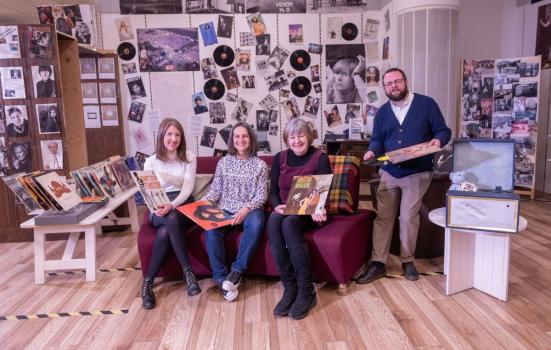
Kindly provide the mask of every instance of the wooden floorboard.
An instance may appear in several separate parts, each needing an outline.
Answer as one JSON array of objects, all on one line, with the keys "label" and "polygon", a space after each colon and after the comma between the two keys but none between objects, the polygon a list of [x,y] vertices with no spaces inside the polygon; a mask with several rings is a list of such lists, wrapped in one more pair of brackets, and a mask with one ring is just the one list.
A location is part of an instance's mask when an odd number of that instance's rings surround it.
[{"label": "wooden floorboard", "polygon": [[[97,282],[86,282],[84,273],[69,275],[47,276],[46,285],[34,285],[33,243],[0,243],[0,315],[31,315],[41,313],[64,313],[128,308],[128,314],[77,316],[40,319],[0,321],[0,343],[2,349],[41,348],[70,349],[103,349],[120,348],[143,349],[436,349],[551,349],[551,203],[544,201],[524,201],[521,206],[522,215],[529,221],[528,229],[512,239],[509,296],[507,304],[474,289],[449,296],[444,295],[445,275],[422,276],[416,283],[400,278],[386,278],[367,285],[350,284],[348,295],[339,296],[335,285],[318,284],[318,304],[307,318],[299,321],[273,317],[272,310],[284,291],[278,279],[248,278],[241,284],[238,300],[230,304],[224,300],[211,279],[200,279],[202,293],[189,298],[183,281],[165,281],[158,279],[155,288],[159,305],[153,310],[142,310],[139,290],[142,280],[141,271],[97,272]],[[136,244],[136,233],[108,233],[98,239],[98,268],[140,267]],[[443,258],[417,260],[419,271],[442,271]],[[61,256],[64,248],[60,241],[47,242],[47,256]],[[389,262],[389,273],[401,275],[399,260],[391,255]],[[77,254],[83,255],[82,238],[76,249]]]}]

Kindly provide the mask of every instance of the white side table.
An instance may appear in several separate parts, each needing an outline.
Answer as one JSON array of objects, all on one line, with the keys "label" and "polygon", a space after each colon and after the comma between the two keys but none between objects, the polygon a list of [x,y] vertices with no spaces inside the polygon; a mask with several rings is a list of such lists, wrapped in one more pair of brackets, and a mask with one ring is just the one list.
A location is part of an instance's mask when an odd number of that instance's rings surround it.
[{"label": "white side table", "polygon": [[[86,271],[86,281],[95,281],[96,265],[96,234],[102,226],[117,225],[131,225],[132,232],[137,232],[139,229],[136,204],[135,205],[134,194],[139,190],[135,187],[125,191],[114,198],[110,199],[106,206],[101,208],[94,212],[77,224],[71,225],[35,225],[34,218],[24,222],[19,226],[24,229],[34,229],[34,240],[35,284],[44,284],[45,280],[45,271],[57,270],[76,269],[84,268]],[[70,233],[61,259],[55,259],[47,260],[45,256],[45,243],[47,234],[58,234],[61,233]],[[84,232],[85,238],[85,259],[73,259],[73,255],[81,232]],[[129,217],[121,218],[115,216],[113,211],[127,201],[129,209]]]},{"label": "white side table", "polygon": [[[507,234],[483,231],[459,229],[446,227],[446,208],[433,209],[429,214],[429,219],[435,224],[445,228],[444,274],[446,275],[446,296],[472,288],[480,290],[503,301],[507,301],[508,293],[510,246],[510,241],[512,234]],[[527,221],[522,215],[519,219],[519,232],[527,228]]]}]

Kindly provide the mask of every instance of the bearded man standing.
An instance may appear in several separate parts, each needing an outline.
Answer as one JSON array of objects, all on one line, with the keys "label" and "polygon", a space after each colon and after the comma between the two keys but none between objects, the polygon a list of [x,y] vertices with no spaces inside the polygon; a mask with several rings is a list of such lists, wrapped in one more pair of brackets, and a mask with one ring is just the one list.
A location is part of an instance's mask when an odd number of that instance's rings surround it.
[{"label": "bearded man standing", "polygon": [[[372,257],[367,270],[356,279],[357,283],[362,284],[368,283],[386,275],[386,262],[389,251],[395,219],[399,207],[400,211],[399,223],[400,229],[400,258],[406,279],[414,281],[418,279],[418,273],[413,263],[419,225],[419,212],[423,197],[432,180],[433,155],[428,155],[396,164],[383,165],[380,171],[381,177],[376,196],[378,205],[377,217],[374,224]],[[406,74],[400,69],[392,68],[383,74],[383,86],[389,101],[382,105],[375,116],[373,132],[368,150],[364,155],[364,161],[390,151],[429,141],[431,145],[442,147],[450,141],[451,130],[447,127],[443,116],[436,102],[432,98],[408,91]]]}]

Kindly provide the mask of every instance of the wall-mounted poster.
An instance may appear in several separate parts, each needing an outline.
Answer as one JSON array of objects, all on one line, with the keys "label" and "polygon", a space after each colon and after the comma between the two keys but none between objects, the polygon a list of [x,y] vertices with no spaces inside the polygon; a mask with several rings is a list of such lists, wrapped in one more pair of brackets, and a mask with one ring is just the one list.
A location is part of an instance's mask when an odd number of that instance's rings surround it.
[{"label": "wall-mounted poster", "polygon": [[247,0],[246,4],[247,8],[247,13],[258,13],[256,12],[265,13],[306,13],[306,0]]},{"label": "wall-mounted poster", "polygon": [[533,189],[534,183],[539,83],[541,65],[540,56],[509,59],[487,60],[464,60],[461,107],[461,137],[468,138],[512,139],[516,140],[515,171],[515,186]]},{"label": "wall-mounted poster", "polygon": [[140,71],[145,72],[186,71],[199,71],[199,53],[198,28],[159,28],[157,29],[137,29],[138,44],[139,50],[139,61]]},{"label": "wall-mounted poster", "polygon": [[149,0],[120,0],[120,13],[123,14],[182,14],[182,0],[157,0],[153,1]]},{"label": "wall-mounted poster", "polygon": [[350,44],[346,45],[326,45],[326,62],[327,66],[326,73],[326,103],[330,104],[339,103],[361,103],[365,97],[365,46],[362,44]]},{"label": "wall-mounted poster", "polygon": [[547,4],[539,7],[538,10],[538,18],[536,36],[536,46],[535,55],[542,55],[542,69],[551,68],[551,4]]}]

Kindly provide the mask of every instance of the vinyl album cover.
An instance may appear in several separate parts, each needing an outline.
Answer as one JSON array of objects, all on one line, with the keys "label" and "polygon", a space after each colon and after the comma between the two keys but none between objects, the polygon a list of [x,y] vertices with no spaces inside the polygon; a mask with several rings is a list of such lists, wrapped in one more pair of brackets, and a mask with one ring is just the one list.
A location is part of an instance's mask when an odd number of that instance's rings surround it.
[{"label": "vinyl album cover", "polygon": [[393,151],[385,152],[391,162],[395,164],[426,155],[438,152],[442,149],[437,146],[433,146],[429,145],[430,141],[422,143],[399,149]]},{"label": "vinyl album cover", "polygon": [[115,197],[122,192],[122,190],[116,179],[116,177],[112,169],[107,162],[103,162],[103,163],[96,165],[94,169],[93,175],[102,189],[102,191],[110,197]]},{"label": "vinyl album cover", "polygon": [[283,215],[303,215],[322,214],[333,177],[333,173],[327,175],[316,175],[294,176],[292,184],[287,199]]},{"label": "vinyl album cover", "polygon": [[4,99],[22,99],[26,98],[25,84],[24,81],[23,67],[0,67],[0,80],[2,88],[2,95]]},{"label": "vinyl album cover", "polygon": [[60,176],[55,172],[50,172],[43,175],[37,176],[36,175],[35,179],[50,196],[65,210],[69,210],[77,205],[81,202],[80,198],[75,191],[73,191],[67,183],[65,179]]},{"label": "vinyl album cover", "polygon": [[157,28],[155,29],[137,29],[139,60],[140,72],[185,71],[199,71],[199,59],[198,28]]},{"label": "vinyl album cover", "polygon": [[192,203],[177,207],[178,210],[204,229],[206,230],[223,227],[229,225],[233,222],[233,216],[225,212],[213,204],[207,201],[200,200]]},{"label": "vinyl album cover", "polygon": [[170,202],[170,201],[166,193],[162,187],[154,171],[131,171],[133,181],[134,181],[143,197],[145,204],[147,205],[150,212],[154,212],[160,208],[160,205],[165,204]]},{"label": "vinyl album cover", "polygon": [[0,26],[0,59],[9,59],[20,58],[21,56],[19,39],[19,35],[17,26]]},{"label": "vinyl album cover", "polygon": [[17,200],[24,205],[26,212],[29,213],[42,208],[35,200],[34,200],[23,186],[16,178],[23,174],[15,174],[11,176],[5,176],[1,178],[7,186],[14,194]]},{"label": "vinyl album cover", "polygon": [[61,130],[61,118],[58,105],[56,104],[37,104],[36,109],[37,123],[39,127],[39,133],[44,134],[59,133]]},{"label": "vinyl album cover", "polygon": [[204,46],[208,46],[213,45],[218,43],[218,42],[213,22],[207,22],[209,23],[200,24],[199,27],[201,34]]},{"label": "vinyl album cover", "polygon": [[255,13],[250,15],[246,16],[247,21],[252,32],[254,36],[258,36],[266,33],[266,29],[261,13]]},{"label": "vinyl album cover", "polygon": [[142,122],[146,107],[146,104],[142,103],[138,101],[132,101],[129,111],[128,116],[128,120],[134,121],[135,122],[140,123]]},{"label": "vinyl album cover", "polygon": [[217,35],[218,37],[231,38],[232,34],[233,24],[233,16],[218,15],[218,22]]},{"label": "vinyl album cover", "polygon": [[[127,84],[132,100],[142,98],[147,96],[141,76],[136,76],[138,77],[134,77],[126,79]],[[101,85],[100,87],[100,97],[101,95]],[[110,83],[113,84],[114,86],[114,83]]]}]

